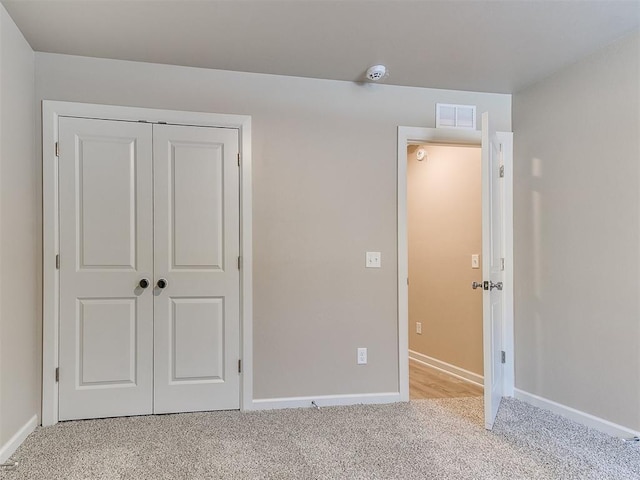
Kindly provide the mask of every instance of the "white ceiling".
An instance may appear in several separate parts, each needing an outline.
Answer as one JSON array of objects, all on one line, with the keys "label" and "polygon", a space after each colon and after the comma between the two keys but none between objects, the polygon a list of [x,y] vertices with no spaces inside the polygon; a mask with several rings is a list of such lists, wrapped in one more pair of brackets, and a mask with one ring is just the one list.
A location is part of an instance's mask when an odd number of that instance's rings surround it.
[{"label": "white ceiling", "polygon": [[385,63],[391,72],[385,83],[401,85],[492,92],[511,93],[555,71],[640,28],[640,0],[568,0],[562,1],[520,0],[483,1],[329,0],[271,0],[131,1],[103,0],[65,1],[1,0],[33,48],[38,51],[232,70],[355,81],[361,80],[368,66],[377,63]]}]

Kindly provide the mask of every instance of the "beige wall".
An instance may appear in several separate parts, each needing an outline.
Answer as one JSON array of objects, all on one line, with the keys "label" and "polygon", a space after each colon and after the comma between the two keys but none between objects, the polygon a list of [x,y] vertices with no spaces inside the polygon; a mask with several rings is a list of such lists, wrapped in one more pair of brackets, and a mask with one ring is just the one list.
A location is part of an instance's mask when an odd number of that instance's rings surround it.
[{"label": "beige wall", "polygon": [[514,177],[516,386],[521,389],[636,430],[640,429],[640,38],[637,34],[515,95],[513,113],[515,156]]},{"label": "beige wall", "polygon": [[[36,58],[36,98],[253,115],[254,307],[254,396],[260,398],[390,392],[398,392],[397,328],[396,167],[397,125],[434,126],[435,102],[476,104],[479,112],[489,110],[499,130],[510,131],[511,96],[343,82],[211,70],[37,53]],[[364,269],[365,251],[381,251],[382,269]],[[356,365],[356,347],[369,348],[368,366]]]},{"label": "beige wall", "polygon": [[38,173],[41,165],[35,154],[35,149],[34,54],[3,7],[0,4],[0,448],[35,415],[40,413],[40,387],[41,355],[40,332],[41,233]]},{"label": "beige wall", "polygon": [[[409,349],[483,376],[482,335],[482,291],[471,290],[472,281],[482,282],[482,270],[471,268],[471,254],[478,254],[481,266],[482,236],[481,175],[481,153],[479,147],[461,147],[425,145],[408,147],[407,186],[409,272]],[[423,148],[429,157],[421,162],[416,159],[417,148]],[[416,322],[422,322],[422,334],[416,333]]]}]

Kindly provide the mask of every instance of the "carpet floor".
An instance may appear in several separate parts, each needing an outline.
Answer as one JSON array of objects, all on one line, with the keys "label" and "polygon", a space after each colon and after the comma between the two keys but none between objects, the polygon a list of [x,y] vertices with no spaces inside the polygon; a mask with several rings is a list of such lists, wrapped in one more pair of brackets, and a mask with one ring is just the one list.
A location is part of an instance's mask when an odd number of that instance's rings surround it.
[{"label": "carpet floor", "polygon": [[504,399],[493,432],[483,429],[482,398],[420,400],[401,404],[295,409],[255,412],[216,412],[121,418],[68,422],[35,430],[11,458],[20,462],[17,470],[0,472],[0,478],[9,480],[166,479],[407,479],[640,479],[640,448],[513,399]]}]

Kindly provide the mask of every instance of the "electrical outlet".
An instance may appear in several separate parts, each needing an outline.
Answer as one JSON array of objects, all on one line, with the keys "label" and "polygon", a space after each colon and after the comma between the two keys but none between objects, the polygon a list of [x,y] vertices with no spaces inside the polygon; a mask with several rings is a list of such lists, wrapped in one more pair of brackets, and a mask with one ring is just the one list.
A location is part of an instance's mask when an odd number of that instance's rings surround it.
[{"label": "electrical outlet", "polygon": [[357,364],[361,365],[366,364],[367,364],[367,348],[358,348],[357,351]]},{"label": "electrical outlet", "polygon": [[381,253],[379,252],[366,252],[366,261],[365,266],[368,268],[380,268],[381,266]]},{"label": "electrical outlet", "polygon": [[418,334],[422,334],[422,323],[420,322],[416,322],[416,333]]}]

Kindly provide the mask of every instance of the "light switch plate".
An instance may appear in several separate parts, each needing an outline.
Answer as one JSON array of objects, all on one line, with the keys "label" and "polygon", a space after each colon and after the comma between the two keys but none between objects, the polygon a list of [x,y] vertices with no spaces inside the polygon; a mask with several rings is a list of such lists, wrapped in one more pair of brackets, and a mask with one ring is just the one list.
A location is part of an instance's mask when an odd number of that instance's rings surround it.
[{"label": "light switch plate", "polygon": [[472,254],[472,269],[479,269],[479,254]]},{"label": "light switch plate", "polygon": [[365,266],[368,268],[381,268],[381,253],[379,252],[366,252],[366,262]]}]

